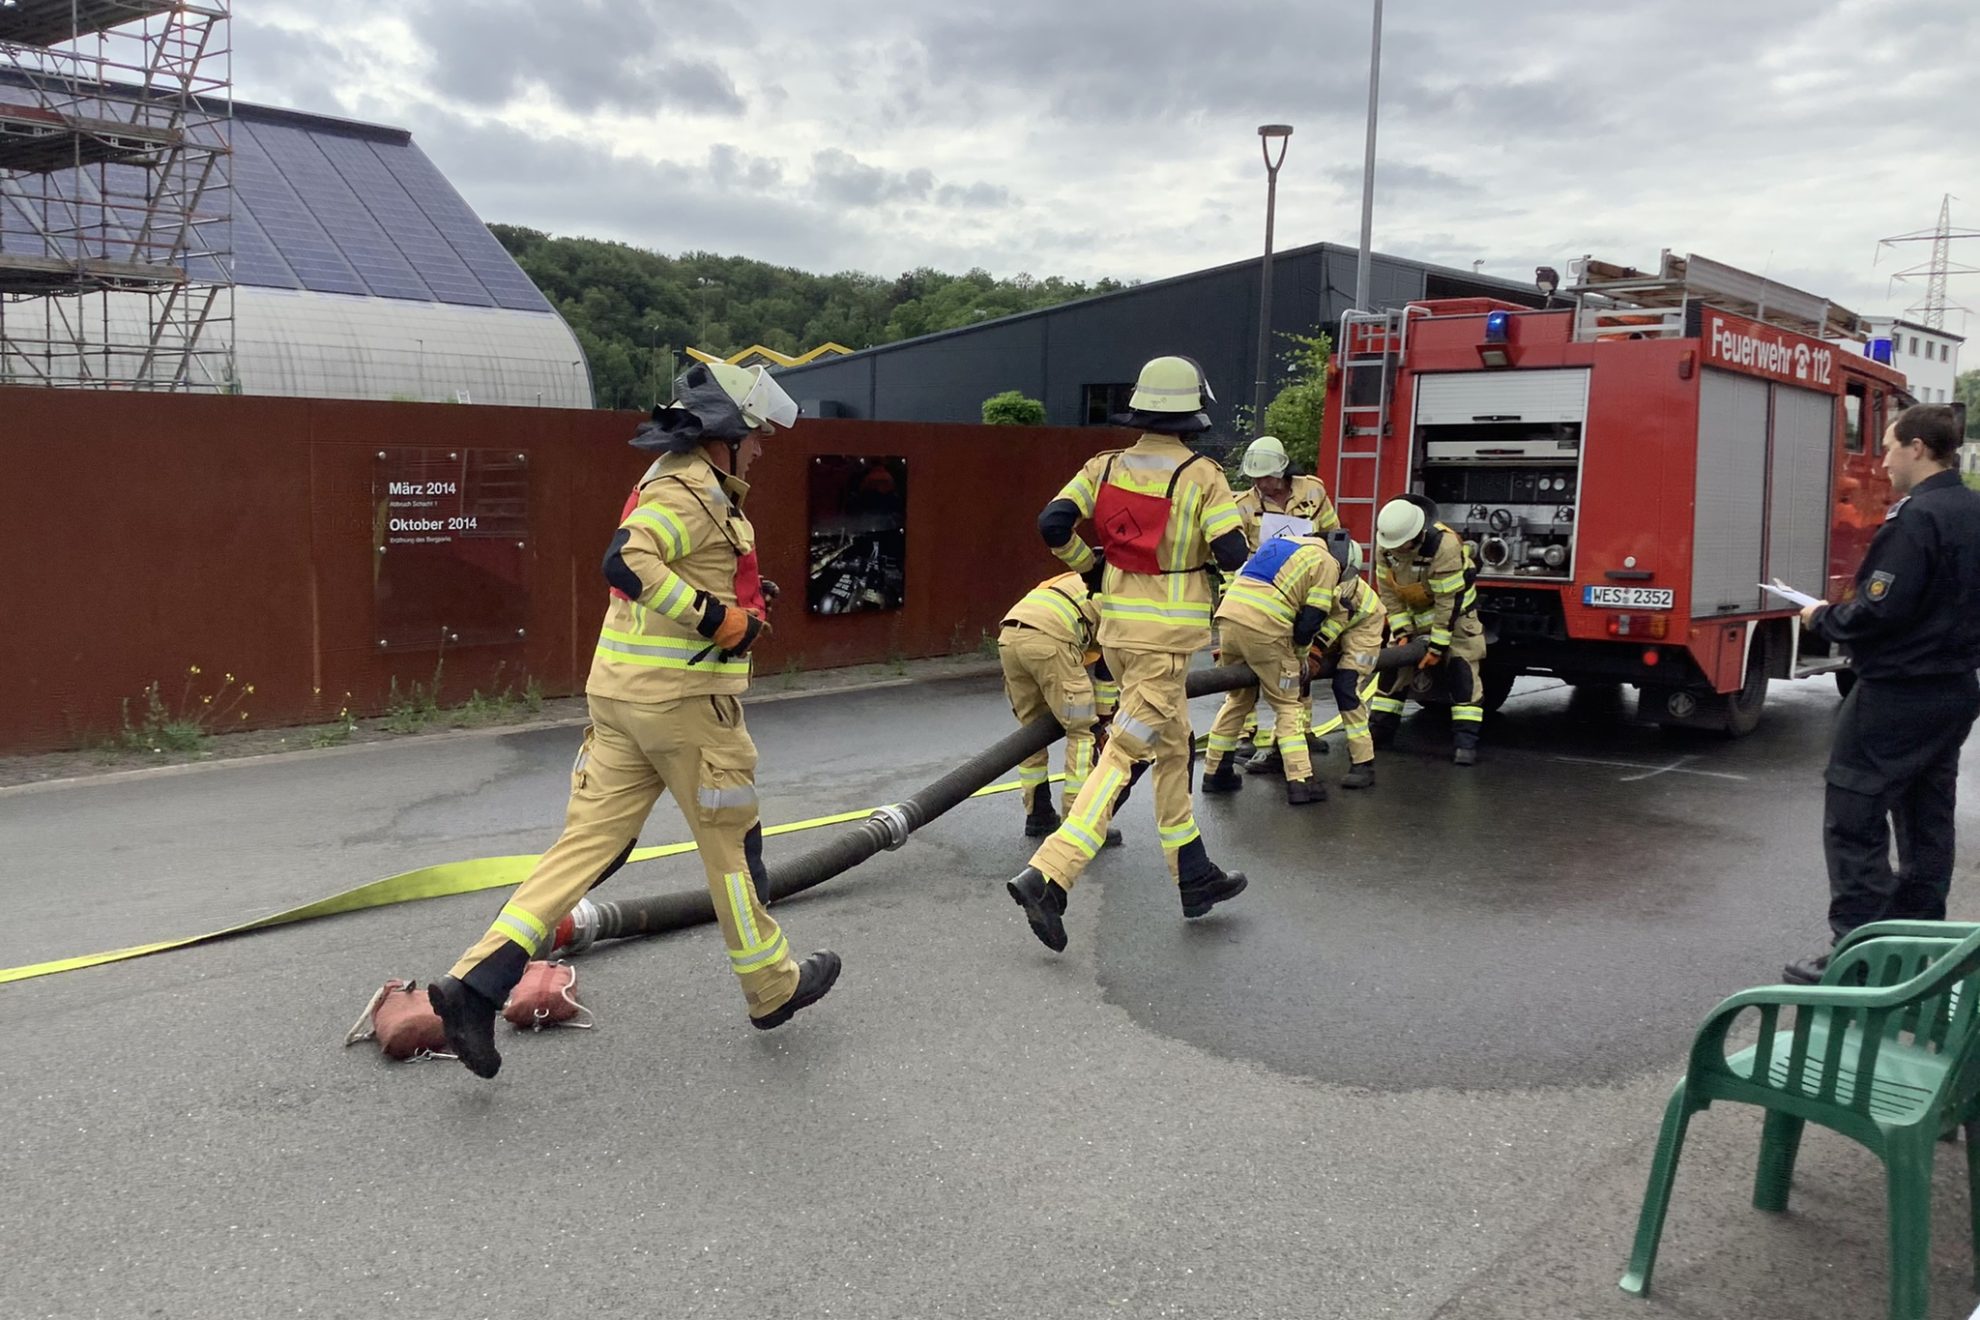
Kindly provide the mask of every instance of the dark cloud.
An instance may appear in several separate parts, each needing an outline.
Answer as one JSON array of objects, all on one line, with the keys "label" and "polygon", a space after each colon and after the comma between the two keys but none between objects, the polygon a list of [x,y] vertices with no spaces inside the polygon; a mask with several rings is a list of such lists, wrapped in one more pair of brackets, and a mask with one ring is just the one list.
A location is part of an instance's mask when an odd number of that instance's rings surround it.
[{"label": "dark cloud", "polygon": [[860,266],[872,246],[870,238],[832,208],[801,201],[789,188],[750,189],[748,179],[777,169],[776,164],[721,145],[709,150],[706,166],[618,158],[594,141],[528,134],[497,123],[476,123],[455,115],[434,111],[412,125],[416,141],[484,220],[517,224],[559,234],[615,239],[663,252],[711,249],[820,271]]},{"label": "dark cloud", "polygon": [[981,182],[964,186],[944,185],[937,191],[936,198],[942,205],[955,208],[988,210],[1004,208],[1012,204],[1012,196],[1008,188]]},{"label": "dark cloud", "polygon": [[[1458,176],[1430,167],[1378,157],[1376,183],[1378,196],[1386,193],[1392,196],[1414,193],[1453,195],[1476,193],[1477,186]],[[1346,190],[1358,196],[1362,181],[1362,166],[1342,164],[1325,168],[1321,175]]]},{"label": "dark cloud", "polygon": [[753,155],[742,149],[726,143],[718,143],[709,148],[709,176],[718,188],[741,189],[756,192],[766,191],[782,183],[783,167],[780,161]]},{"label": "dark cloud", "polygon": [[933,173],[924,167],[899,172],[863,163],[849,153],[835,147],[813,154],[813,187],[820,198],[835,205],[865,207],[898,200],[920,201],[927,198],[934,185]]},{"label": "dark cloud", "polygon": [[325,114],[347,113],[346,91],[356,82],[359,71],[347,52],[313,31],[263,22],[245,13],[232,21],[233,57],[240,81],[237,91],[254,102]]},{"label": "dark cloud", "polygon": [[833,148],[814,153],[812,186],[817,198],[835,207],[869,208],[892,204],[918,204],[932,201],[943,208],[966,210],[997,210],[1013,204],[1009,188],[980,181],[966,185],[949,183],[938,186],[934,172],[924,166],[901,171],[867,164],[846,151]]},{"label": "dark cloud", "polygon": [[407,19],[431,60],[432,90],[463,104],[500,107],[538,87],[578,114],[608,109],[629,113],[670,109],[739,116],[747,108],[730,75],[707,55],[708,41],[680,42],[679,32],[719,32],[738,21],[736,11],[726,4],[647,0],[637,3],[613,3],[608,0],[474,0],[425,0],[407,10]]}]

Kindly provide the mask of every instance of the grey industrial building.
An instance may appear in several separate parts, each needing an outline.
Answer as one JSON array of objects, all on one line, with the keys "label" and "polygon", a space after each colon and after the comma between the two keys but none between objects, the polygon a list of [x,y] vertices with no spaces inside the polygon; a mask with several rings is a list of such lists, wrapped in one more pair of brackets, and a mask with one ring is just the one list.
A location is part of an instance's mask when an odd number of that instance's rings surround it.
[{"label": "grey industrial building", "polygon": [[[1216,394],[1212,437],[1232,438],[1233,409],[1250,402],[1255,379],[1261,262],[1255,258],[782,370],[779,379],[810,416],[977,423],[984,399],[1011,388],[1044,402],[1047,425],[1099,424],[1124,409],[1139,365],[1153,356],[1178,352],[1200,362]],[[1317,326],[1336,334],[1340,317],[1352,307],[1357,251],[1350,247],[1321,243],[1274,253],[1273,329],[1275,357],[1289,346],[1277,333],[1310,333]],[[1398,306],[1413,299],[1480,296],[1539,306],[1535,286],[1376,253],[1371,262],[1371,299],[1377,307]]]}]

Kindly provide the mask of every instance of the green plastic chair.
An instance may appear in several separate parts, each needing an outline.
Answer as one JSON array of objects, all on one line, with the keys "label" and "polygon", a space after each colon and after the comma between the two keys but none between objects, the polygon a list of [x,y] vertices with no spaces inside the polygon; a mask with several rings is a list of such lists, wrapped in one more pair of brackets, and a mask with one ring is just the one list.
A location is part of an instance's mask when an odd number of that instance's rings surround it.
[{"label": "green plastic chair", "polygon": [[[1893,922],[1867,925],[1837,945],[1822,984],[1810,988],[1775,984],[1726,998],[1707,1018],[1693,1043],[1687,1071],[1666,1108],[1622,1290],[1635,1296],[1647,1294],[1686,1129],[1691,1117],[1719,1099],[1756,1105],[1766,1109],[1753,1197],[1757,1209],[1785,1211],[1803,1127],[1810,1120],[1856,1140],[1880,1158],[1887,1169],[1890,1320],[1926,1320],[1932,1166],[1937,1139],[1956,1126],[1965,1127],[1976,1279],[1980,1281],[1980,1147],[1975,1102],[1980,1096],[1980,1015],[1980,928],[1970,924]],[[1759,1014],[1758,1044],[1728,1055],[1728,1037],[1736,1022],[1750,1011]],[[1793,1027],[1779,1028],[1782,1009],[1795,1008]]]}]

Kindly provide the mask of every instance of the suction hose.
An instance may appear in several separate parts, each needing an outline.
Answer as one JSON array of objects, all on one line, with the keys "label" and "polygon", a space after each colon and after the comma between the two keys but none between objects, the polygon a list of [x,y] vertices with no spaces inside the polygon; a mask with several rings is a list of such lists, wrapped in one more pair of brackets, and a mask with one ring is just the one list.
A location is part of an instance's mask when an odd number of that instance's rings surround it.
[{"label": "suction hose", "polygon": [[[833,839],[774,868],[769,873],[769,899],[774,902],[819,885],[884,851],[900,849],[913,832],[944,814],[1064,735],[1059,723],[1047,718],[1023,726],[901,802],[881,807]],[[555,952],[566,956],[580,953],[598,941],[659,934],[715,920],[711,896],[703,889],[630,900],[584,898],[556,930]],[[1191,672],[1185,688],[1190,698],[1212,695],[1255,684],[1256,677],[1247,665],[1229,665]],[[1420,641],[1384,650],[1376,663],[1379,672],[1416,664],[1426,648]]]}]

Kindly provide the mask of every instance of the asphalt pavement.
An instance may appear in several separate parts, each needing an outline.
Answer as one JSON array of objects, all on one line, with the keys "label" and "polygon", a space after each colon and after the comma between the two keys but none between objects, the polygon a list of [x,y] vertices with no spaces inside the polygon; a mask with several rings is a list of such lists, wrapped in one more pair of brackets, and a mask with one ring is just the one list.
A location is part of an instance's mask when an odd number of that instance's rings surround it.
[{"label": "asphalt pavement", "polygon": [[[847,968],[832,996],[776,1033],[750,1031],[714,928],[596,948],[578,966],[598,1029],[501,1034],[506,1067],[489,1083],[450,1063],[396,1064],[338,1042],[384,978],[441,974],[500,906],[496,892],[407,904],[0,988],[0,1244],[9,1317],[923,1317],[1150,1316],[1641,1320],[1883,1314],[1885,1208],[1878,1164],[1843,1139],[1810,1129],[1789,1214],[1763,1215],[1748,1204],[1760,1123],[1750,1110],[1717,1108],[1694,1121],[1651,1299],[1617,1292],[1658,1119],[1696,1026],[1713,1004],[1824,940],[1819,774],[1837,698],[1826,680],[1778,686],[1760,731],[1736,743],[1636,726],[1625,702],[1528,681],[1488,725],[1483,765],[1452,768],[1447,720],[1414,713],[1372,792],[1289,810],[1272,779],[1197,806],[1213,857],[1251,875],[1251,889],[1204,921],[1182,922],[1142,793],[1121,817],[1128,846],[1105,854],[1073,893],[1065,955],[1038,946],[1002,887],[1028,855],[1015,794],[970,802],[862,868],[777,908],[796,949],[836,948]],[[540,850],[560,824],[575,728],[400,743],[0,792],[0,967],[196,933],[430,862]],[[996,684],[978,679],[754,706],[767,824],[896,801],[1010,728]],[[1963,1151],[1941,1146],[1934,1223],[1933,1317],[1974,1311]],[[628,897],[702,884],[692,856],[632,866],[610,883]],[[1973,864],[1962,856],[1953,915],[1980,916]],[[678,813],[663,802],[642,843],[686,838]],[[813,831],[770,841],[771,866],[826,837]],[[1337,740],[1320,773],[1335,784],[1347,765]]]}]

